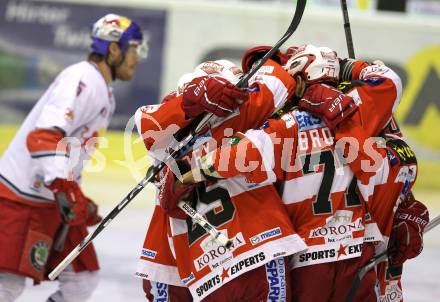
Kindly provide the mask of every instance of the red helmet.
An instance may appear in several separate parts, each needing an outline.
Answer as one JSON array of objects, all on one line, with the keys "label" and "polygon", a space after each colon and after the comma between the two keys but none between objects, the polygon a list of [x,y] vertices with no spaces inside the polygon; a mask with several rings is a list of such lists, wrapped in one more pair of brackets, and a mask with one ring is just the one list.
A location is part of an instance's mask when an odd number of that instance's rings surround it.
[{"label": "red helmet", "polygon": [[[253,64],[259,60],[268,52],[273,48],[270,46],[257,46],[247,50],[243,57],[242,62],[242,69],[244,73],[247,73],[252,68]],[[284,65],[287,60],[284,54],[279,50],[278,50],[272,55],[271,59],[275,61],[281,65]]]}]

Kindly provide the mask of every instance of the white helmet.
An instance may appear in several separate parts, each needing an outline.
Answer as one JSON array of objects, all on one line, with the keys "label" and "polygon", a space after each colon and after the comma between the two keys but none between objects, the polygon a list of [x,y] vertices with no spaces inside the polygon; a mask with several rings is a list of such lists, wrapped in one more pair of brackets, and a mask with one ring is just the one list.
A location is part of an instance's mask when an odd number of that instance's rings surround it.
[{"label": "white helmet", "polygon": [[194,72],[185,74],[179,79],[178,84],[177,93],[178,95],[182,94],[187,84],[195,78],[205,76],[220,77],[225,79],[233,84],[237,84],[243,74],[242,70],[230,61],[226,60],[217,60],[215,61],[207,61],[200,64],[195,68]]},{"label": "white helmet", "polygon": [[297,48],[285,65],[284,68],[290,75],[295,76],[299,74],[303,76],[307,83],[314,83],[321,82],[338,84],[339,78],[339,61],[336,52],[327,47],[316,47],[312,45],[304,45]]}]

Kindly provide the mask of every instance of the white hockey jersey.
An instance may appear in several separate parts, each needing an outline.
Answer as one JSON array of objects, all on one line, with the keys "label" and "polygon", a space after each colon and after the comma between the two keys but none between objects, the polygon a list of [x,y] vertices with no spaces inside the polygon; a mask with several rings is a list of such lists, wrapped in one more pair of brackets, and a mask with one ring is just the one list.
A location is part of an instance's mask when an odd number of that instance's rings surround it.
[{"label": "white hockey jersey", "polygon": [[[0,161],[0,196],[11,200],[33,204],[51,202],[54,194],[43,185],[58,177],[63,178],[69,177],[79,180],[84,166],[95,146],[96,140],[90,140],[107,128],[115,109],[115,102],[111,87],[108,86],[96,65],[87,61],[83,61],[68,67],[61,72],[38,101],[26,118]],[[44,129],[56,129],[64,132],[68,149],[63,151],[47,147],[47,150],[36,152],[30,152],[27,147],[26,142],[29,133],[39,128]]]}]

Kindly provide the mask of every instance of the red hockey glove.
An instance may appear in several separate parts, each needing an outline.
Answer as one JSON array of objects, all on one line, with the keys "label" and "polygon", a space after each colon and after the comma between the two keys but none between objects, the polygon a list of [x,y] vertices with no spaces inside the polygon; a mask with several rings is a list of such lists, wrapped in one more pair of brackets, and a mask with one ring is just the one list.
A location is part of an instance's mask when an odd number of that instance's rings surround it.
[{"label": "red hockey glove", "polygon": [[182,199],[192,199],[195,186],[195,184],[187,185],[176,187],[176,178],[172,171],[168,167],[164,167],[165,171],[163,182],[159,194],[160,205],[169,216],[175,218],[181,219],[185,219],[188,217],[186,213],[181,210],[177,205]]},{"label": "red hockey glove", "polygon": [[213,77],[206,76],[193,79],[184,89],[182,107],[186,115],[193,118],[204,112],[211,112],[217,116],[224,117],[230,114],[241,104],[248,99],[248,94],[225,79],[218,77]]},{"label": "red hockey glove", "polygon": [[63,220],[65,223],[73,226],[82,224],[86,221],[87,217],[88,205],[88,199],[85,197],[76,181],[72,181],[60,178],[56,178],[51,184],[47,186],[54,194],[56,202],[60,210]]},{"label": "red hockey glove", "polygon": [[313,84],[305,92],[302,99],[299,102],[298,107],[311,113],[322,119],[330,129],[334,129],[338,124],[352,115],[358,108],[352,97],[344,94],[332,87],[324,84]]},{"label": "red hockey glove", "polygon": [[393,266],[400,266],[408,259],[414,258],[420,254],[423,248],[423,232],[429,221],[429,213],[425,205],[415,199],[411,199],[400,204],[395,214],[393,228],[390,238],[390,256],[389,254],[390,261]]},{"label": "red hockey glove", "polygon": [[90,199],[88,198],[87,197],[88,203],[87,209],[88,208],[87,214],[86,225],[89,226],[93,226],[101,222],[102,220],[102,216],[99,215],[98,210],[98,205]]}]

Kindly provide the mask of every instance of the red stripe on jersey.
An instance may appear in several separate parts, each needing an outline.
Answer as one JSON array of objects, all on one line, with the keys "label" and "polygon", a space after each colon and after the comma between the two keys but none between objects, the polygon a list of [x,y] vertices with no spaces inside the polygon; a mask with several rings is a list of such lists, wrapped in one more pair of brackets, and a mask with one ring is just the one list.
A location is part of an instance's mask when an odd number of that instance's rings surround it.
[{"label": "red stripe on jersey", "polygon": [[67,153],[67,145],[59,143],[64,138],[64,134],[60,131],[56,130],[42,129],[37,129],[32,131],[28,134],[26,144],[28,149],[31,153],[47,151],[53,152],[54,151],[60,152]]}]

